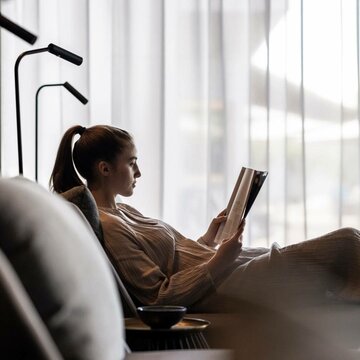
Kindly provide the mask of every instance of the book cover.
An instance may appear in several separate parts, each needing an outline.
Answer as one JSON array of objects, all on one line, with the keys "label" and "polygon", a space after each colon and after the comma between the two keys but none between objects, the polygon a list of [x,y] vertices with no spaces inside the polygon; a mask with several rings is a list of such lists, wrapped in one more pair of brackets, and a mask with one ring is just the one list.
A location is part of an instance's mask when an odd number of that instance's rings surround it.
[{"label": "book cover", "polygon": [[248,214],[268,174],[268,171],[261,171],[249,168],[242,167],[228,204],[226,212],[227,214],[227,219],[225,223],[221,224],[216,235],[215,242],[219,245],[224,239],[228,238],[236,232],[241,222]]}]

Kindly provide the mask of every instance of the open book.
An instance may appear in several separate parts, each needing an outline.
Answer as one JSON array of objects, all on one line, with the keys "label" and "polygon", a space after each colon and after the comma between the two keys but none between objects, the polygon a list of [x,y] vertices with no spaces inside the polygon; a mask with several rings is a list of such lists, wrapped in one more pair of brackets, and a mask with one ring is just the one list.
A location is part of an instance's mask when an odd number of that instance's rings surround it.
[{"label": "open book", "polygon": [[214,241],[219,244],[225,239],[234,234],[237,230],[242,220],[246,217],[252,206],[268,174],[268,171],[261,171],[243,167],[241,170],[227,207],[226,213],[227,215],[227,219],[225,223],[221,224]]}]

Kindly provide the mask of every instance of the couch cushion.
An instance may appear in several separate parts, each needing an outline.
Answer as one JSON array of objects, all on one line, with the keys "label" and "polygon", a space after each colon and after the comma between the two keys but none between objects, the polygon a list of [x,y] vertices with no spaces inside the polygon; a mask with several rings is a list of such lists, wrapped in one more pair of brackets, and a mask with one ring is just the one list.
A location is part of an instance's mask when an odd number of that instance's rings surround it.
[{"label": "couch cushion", "polygon": [[[64,358],[73,359],[120,359],[124,357],[122,311],[112,274],[95,236],[73,207],[59,196],[50,193],[33,182],[16,179],[0,179],[0,246],[12,265],[40,315],[45,323]],[[7,315],[0,313],[0,318]]]}]

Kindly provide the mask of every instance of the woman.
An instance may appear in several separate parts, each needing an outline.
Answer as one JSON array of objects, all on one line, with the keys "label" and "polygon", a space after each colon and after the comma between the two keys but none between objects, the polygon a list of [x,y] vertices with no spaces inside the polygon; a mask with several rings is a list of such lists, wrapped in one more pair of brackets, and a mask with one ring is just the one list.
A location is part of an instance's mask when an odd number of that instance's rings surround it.
[{"label": "woman", "polygon": [[[105,246],[128,290],[141,304],[176,304],[188,306],[199,311],[224,310],[224,303],[229,311],[237,307],[240,300],[268,306],[278,306],[308,302],[322,302],[330,296],[339,299],[360,300],[360,235],[357,230],[349,228],[341,229],[318,238],[282,248],[275,244],[270,248],[242,248],[242,237],[245,224],[241,224],[237,232],[215,249],[214,240],[218,227],[226,218],[223,211],[212,221],[206,233],[196,241],[188,239],[168,224],[158,220],[146,217],[130,206],[114,201],[117,195],[127,197],[132,195],[138,179],[141,175],[137,162],[137,153],[133,138],[128,132],[111,126],[100,125],[87,128],[75,126],[66,131],[61,141],[50,181],[54,191],[60,193],[82,184],[77,172],[84,178],[97,203],[104,234]],[[74,135],[81,135],[72,148]]]}]

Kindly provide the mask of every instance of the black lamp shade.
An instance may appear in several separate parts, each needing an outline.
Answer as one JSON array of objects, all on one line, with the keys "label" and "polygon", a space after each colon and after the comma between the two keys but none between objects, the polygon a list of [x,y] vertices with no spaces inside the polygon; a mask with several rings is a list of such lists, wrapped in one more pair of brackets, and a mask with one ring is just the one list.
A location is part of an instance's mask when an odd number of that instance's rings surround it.
[{"label": "black lamp shade", "polygon": [[85,105],[88,101],[85,97],[70,84],[67,82],[66,81],[63,85],[68,91],[78,99],[81,103]]},{"label": "black lamp shade", "polygon": [[83,60],[83,58],[73,53],[58,46],[54,44],[50,43],[48,46],[48,51],[53,54],[78,66],[82,64]]},{"label": "black lamp shade", "polygon": [[31,33],[25,29],[13,22],[7,18],[0,14],[0,26],[9,31],[15,35],[19,37],[25,41],[31,44],[34,44],[37,39],[37,36]]}]

